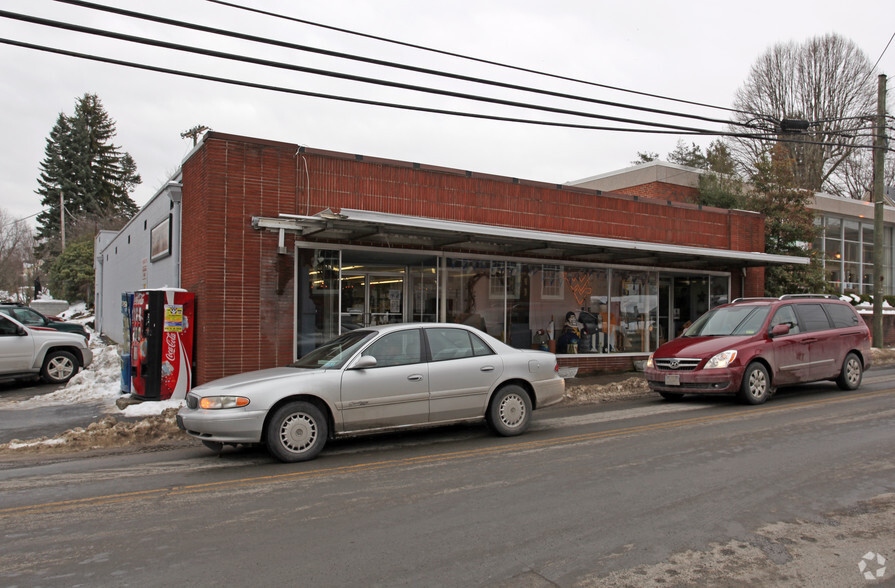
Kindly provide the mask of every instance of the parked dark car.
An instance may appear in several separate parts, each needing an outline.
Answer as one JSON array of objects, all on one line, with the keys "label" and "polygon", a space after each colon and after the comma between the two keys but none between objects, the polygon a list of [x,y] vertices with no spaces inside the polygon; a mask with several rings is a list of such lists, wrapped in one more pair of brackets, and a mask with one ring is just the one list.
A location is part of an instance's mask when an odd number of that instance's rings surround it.
[{"label": "parked dark car", "polygon": [[860,386],[863,372],[871,363],[869,328],[850,304],[832,296],[814,295],[787,295],[779,298],[738,299],[732,303],[716,307],[700,317],[679,337],[660,346],[648,359],[645,374],[650,388],[668,400],[679,400],[686,394],[735,394],[746,404],[764,403],[779,386],[832,379],[842,390],[854,390]]},{"label": "parked dark car", "polygon": [[89,340],[89,334],[84,326],[78,323],[66,321],[54,320],[31,308],[20,304],[5,303],[0,305],[0,314],[4,314],[13,318],[24,325],[31,327],[41,327],[50,328],[58,331],[78,334]]}]

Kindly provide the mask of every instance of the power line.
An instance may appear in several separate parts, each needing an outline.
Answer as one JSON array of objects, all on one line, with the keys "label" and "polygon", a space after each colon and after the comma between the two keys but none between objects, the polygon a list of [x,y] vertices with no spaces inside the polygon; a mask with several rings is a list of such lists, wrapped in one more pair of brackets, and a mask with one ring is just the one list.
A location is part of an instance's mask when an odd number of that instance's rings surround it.
[{"label": "power line", "polygon": [[443,55],[499,67],[577,83],[621,92],[696,106],[750,115],[755,113],[704,103],[623,88],[522,67],[456,53],[355,31],[263,10],[240,5],[222,0],[206,0],[213,3],[241,10],[347,34]]},{"label": "power line", "polygon": [[247,34],[128,10],[100,5],[84,0],[54,0],[58,2],[182,28],[264,44],[332,57],[408,71],[508,89],[620,108],[722,124],[731,124],[748,127],[746,123],[654,108],[639,106],[526,86],[416,66],[314,47]]},{"label": "power line", "polygon": [[851,147],[870,147],[868,146],[786,139],[773,134],[724,132],[701,129],[682,131],[650,128],[646,129],[596,126],[550,121],[542,121],[439,109],[313,92],[226,78],[121,60],[28,43],[4,38],[0,38],[0,43],[65,56],[160,73],[251,88],[344,102],[412,111],[455,116],[477,119],[589,130],[597,130],[617,132],[631,132],[651,134],[674,134],[735,137],[772,140],[776,142],[827,145]]},{"label": "power line", "polygon": [[[0,10],[0,16],[44,26],[121,40],[146,45],[235,61],[351,81],[420,92],[493,104],[595,119],[683,131],[706,133],[704,129],[597,114],[539,105],[429,87],[325,70],[195,47],[67,23]],[[720,121],[726,123],[730,121]]]}]

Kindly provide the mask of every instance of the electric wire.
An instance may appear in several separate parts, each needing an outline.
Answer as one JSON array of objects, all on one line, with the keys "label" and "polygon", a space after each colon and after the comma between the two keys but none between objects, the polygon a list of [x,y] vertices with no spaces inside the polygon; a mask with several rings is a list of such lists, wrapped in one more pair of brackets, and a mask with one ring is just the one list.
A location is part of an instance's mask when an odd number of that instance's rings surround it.
[{"label": "electric wire", "polygon": [[374,78],[297,65],[179,44],[52,20],[0,10],[0,17],[3,17],[39,25],[168,49],[212,57],[345,80],[387,87],[518,108],[530,109],[559,114],[682,131],[705,133],[705,129],[605,115],[489,97],[472,94]]},{"label": "electric wire", "polygon": [[743,114],[756,114],[751,112],[689,100],[670,97],[662,95],[618,87],[523,67],[511,65],[489,60],[401,41],[324,24],[233,3],[222,0],[206,0],[213,3],[237,9],[320,28],[406,47],[508,69],[601,88],[685,104]]},{"label": "electric wire", "polygon": [[53,0],[57,2],[187,29],[274,46],[375,65],[479,84],[596,104],[669,116],[685,118],[706,122],[744,126],[749,125],[734,121],[622,103],[515,84],[405,64],[273,39],[238,32],[119,8],[106,6],[83,0]]},{"label": "electric wire", "polygon": [[337,101],[412,111],[479,119],[557,127],[618,132],[631,132],[651,134],[674,134],[735,137],[759,139],[766,138],[778,142],[853,147],[856,145],[787,139],[772,133],[765,134],[716,131],[701,129],[682,131],[648,128],[634,128],[610,127],[548,121],[542,121],[449,110],[394,103],[329,94],[239,80],[127,61],[34,44],[0,37],[0,43],[27,49],[131,68],[232,85]]}]

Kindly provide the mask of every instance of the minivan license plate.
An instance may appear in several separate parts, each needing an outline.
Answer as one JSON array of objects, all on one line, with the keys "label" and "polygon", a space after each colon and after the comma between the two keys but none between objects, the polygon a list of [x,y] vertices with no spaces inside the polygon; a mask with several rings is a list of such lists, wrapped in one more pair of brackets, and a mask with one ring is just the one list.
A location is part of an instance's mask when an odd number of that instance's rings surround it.
[{"label": "minivan license plate", "polygon": [[672,386],[680,386],[680,374],[665,374],[665,385]]}]

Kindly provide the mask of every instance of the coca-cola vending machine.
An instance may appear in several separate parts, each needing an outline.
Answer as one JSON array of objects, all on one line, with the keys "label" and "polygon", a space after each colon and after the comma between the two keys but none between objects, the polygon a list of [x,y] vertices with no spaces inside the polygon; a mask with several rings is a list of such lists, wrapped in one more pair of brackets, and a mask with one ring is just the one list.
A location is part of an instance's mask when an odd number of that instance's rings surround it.
[{"label": "coca-cola vending machine", "polygon": [[184,399],[191,387],[193,370],[193,346],[195,295],[181,289],[167,288],[135,291],[132,305],[131,377],[131,395],[144,400]]}]

